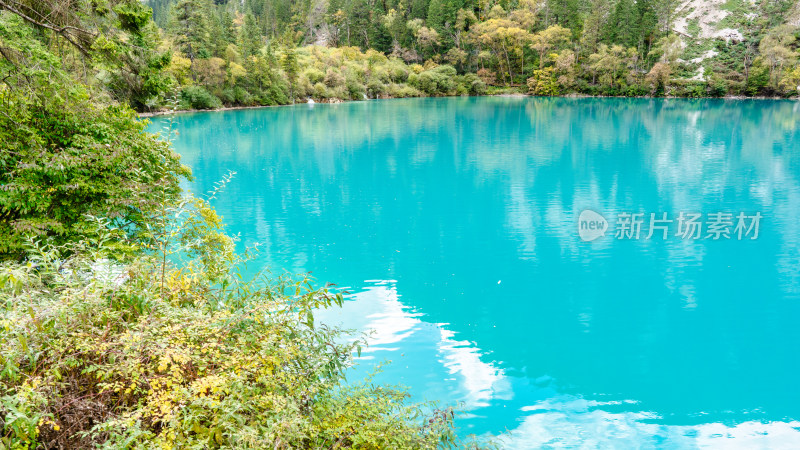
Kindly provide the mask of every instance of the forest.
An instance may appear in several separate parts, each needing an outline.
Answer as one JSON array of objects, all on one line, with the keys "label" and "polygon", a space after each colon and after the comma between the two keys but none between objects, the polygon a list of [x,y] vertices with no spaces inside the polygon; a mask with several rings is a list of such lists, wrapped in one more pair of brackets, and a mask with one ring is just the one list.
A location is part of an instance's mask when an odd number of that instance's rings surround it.
[{"label": "forest", "polygon": [[301,0],[149,0],[144,3],[69,2],[54,16],[35,11],[48,3],[3,0],[0,5],[22,14],[43,33],[56,31],[80,45],[51,45],[50,49],[72,75],[142,112],[176,109],[211,109],[226,106],[274,105],[308,101],[327,102],[397,97],[498,94],[704,97],[745,96],[789,97],[797,95],[800,84],[800,6],[790,0],[729,0],[723,3],[698,0],[593,0],[587,3],[574,0]]},{"label": "forest", "polygon": [[320,101],[442,95],[478,95],[488,93],[526,93],[545,96],[573,94],[617,96],[672,96],[695,97],[796,95],[800,81],[798,58],[800,8],[792,0],[756,1],[732,0],[722,3],[667,0],[597,0],[582,2],[575,0],[414,0],[410,1],[342,0],[316,1],[252,0],[233,2],[202,0],[149,0],[162,41],[158,48],[172,56],[165,70],[180,89],[184,105],[202,108],[229,105],[279,104],[310,99]]}]

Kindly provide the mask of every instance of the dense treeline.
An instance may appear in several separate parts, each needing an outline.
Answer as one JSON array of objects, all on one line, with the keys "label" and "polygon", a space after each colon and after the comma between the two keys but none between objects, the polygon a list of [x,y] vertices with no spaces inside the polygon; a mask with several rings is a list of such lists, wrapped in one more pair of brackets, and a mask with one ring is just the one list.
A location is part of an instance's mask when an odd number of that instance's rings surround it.
[{"label": "dense treeline", "polygon": [[[276,104],[308,97],[318,100],[389,96],[468,94],[511,87],[538,95],[556,95],[574,92],[604,95],[665,95],[688,96],[758,95],[796,95],[800,77],[797,65],[800,31],[786,19],[800,12],[791,0],[749,2],[734,0],[723,5],[724,25],[733,31],[727,35],[704,36],[697,18],[688,21],[685,32],[676,30],[677,21],[703,2],[686,6],[675,0],[594,0],[586,3],[573,0],[320,0],[245,0],[241,2],[218,0],[149,0],[173,58],[168,70],[183,90],[183,101],[197,107],[213,107],[222,104]],[[422,78],[439,78],[443,74],[452,81],[432,89]],[[480,78],[456,78],[450,74],[475,74]]]},{"label": "dense treeline", "polygon": [[[721,5],[700,0],[594,0],[587,2],[572,0],[154,0],[123,8],[96,1],[90,14],[79,4],[62,7],[56,17],[36,14],[36,8],[56,1],[21,2],[2,0],[0,5],[27,14],[69,72],[140,111],[164,109],[176,97],[181,109],[286,104],[313,98],[318,101],[433,95],[469,95],[504,92],[525,92],[537,95],[589,94],[593,95],[714,96],[796,96],[800,82],[800,30],[800,5],[790,0],[731,0]],[[714,13],[723,18],[711,28],[701,17]],[[72,40],[77,46],[61,46],[48,35]]]}]

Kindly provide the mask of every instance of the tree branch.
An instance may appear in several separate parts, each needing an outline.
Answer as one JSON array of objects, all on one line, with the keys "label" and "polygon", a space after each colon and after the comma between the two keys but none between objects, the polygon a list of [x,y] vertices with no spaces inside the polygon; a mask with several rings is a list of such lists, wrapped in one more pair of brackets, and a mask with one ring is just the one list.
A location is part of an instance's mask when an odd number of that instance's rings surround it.
[{"label": "tree branch", "polygon": [[63,26],[58,26],[45,22],[37,20],[22,12],[18,7],[19,3],[11,1],[0,0],[0,8],[5,9],[17,15],[27,22],[50,30],[61,36],[69,42],[86,56],[90,56],[89,50],[81,43],[76,40],[69,32],[71,30],[88,36],[95,37],[95,34],[83,29],[76,27],[67,25]]}]

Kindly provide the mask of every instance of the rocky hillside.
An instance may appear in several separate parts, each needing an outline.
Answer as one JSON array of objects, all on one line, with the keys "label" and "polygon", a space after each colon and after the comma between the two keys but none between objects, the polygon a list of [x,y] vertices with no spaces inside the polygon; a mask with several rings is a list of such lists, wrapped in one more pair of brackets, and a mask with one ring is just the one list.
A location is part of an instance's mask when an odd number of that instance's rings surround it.
[{"label": "rocky hillside", "polygon": [[[711,0],[684,0],[676,5],[671,29],[680,37],[682,50],[678,63],[682,63],[685,79],[699,81],[709,81],[711,73],[728,80],[746,81],[750,76],[753,62],[762,63],[771,71],[798,58],[789,44],[797,39],[800,25],[800,2],[789,1]],[[744,60],[737,67],[730,63],[732,59]],[[761,55],[761,61],[754,61]]]}]

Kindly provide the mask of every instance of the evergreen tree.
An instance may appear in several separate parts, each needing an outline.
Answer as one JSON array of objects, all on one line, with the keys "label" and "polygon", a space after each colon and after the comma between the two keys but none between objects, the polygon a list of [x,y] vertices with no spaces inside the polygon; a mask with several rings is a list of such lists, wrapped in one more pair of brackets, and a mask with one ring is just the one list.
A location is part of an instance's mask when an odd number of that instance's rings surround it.
[{"label": "evergreen tree", "polygon": [[287,48],[281,61],[281,66],[289,83],[291,102],[295,103],[295,89],[300,69],[299,67],[295,50],[291,48]]},{"label": "evergreen tree", "polygon": [[371,44],[370,39],[373,35],[372,30],[372,9],[368,0],[350,0],[346,8],[345,12],[348,18],[347,25],[348,30],[347,35],[347,39],[348,45],[357,45],[363,48],[370,48]]},{"label": "evergreen tree", "polygon": [[465,6],[464,0],[431,0],[429,6],[427,17],[427,25],[438,32],[443,37],[442,43],[445,48],[454,46],[453,36],[459,11]]},{"label": "evergreen tree", "polygon": [[202,0],[180,0],[172,7],[171,26],[171,31],[180,50],[187,55],[191,62],[192,77],[195,78],[194,66],[196,58],[204,58],[210,56],[209,47],[209,25],[207,19],[208,15],[207,4]]},{"label": "evergreen tree", "polygon": [[633,0],[618,0],[612,9],[603,35],[603,41],[607,44],[619,44],[626,48],[631,47],[635,47],[637,43],[637,39],[635,31],[636,18],[636,9]]},{"label": "evergreen tree", "polygon": [[223,9],[220,18],[222,31],[223,35],[223,39],[228,43],[235,43],[237,35],[236,29],[234,25],[233,19],[231,15],[227,9]]},{"label": "evergreen tree", "polygon": [[580,42],[581,46],[581,53],[587,55],[595,53],[606,29],[606,25],[607,17],[610,6],[608,0],[592,0],[589,13],[583,25],[583,31]]},{"label": "evergreen tree", "polygon": [[251,56],[257,54],[262,45],[260,28],[259,27],[255,17],[252,13],[247,13],[245,16],[243,25],[241,29],[239,39],[241,52],[244,57]]},{"label": "evergreen tree", "polygon": [[372,1],[370,7],[370,15],[369,28],[371,48],[384,52],[390,52],[392,49],[392,42],[393,44],[392,33],[383,24],[381,20],[387,12],[384,2],[378,1]]},{"label": "evergreen tree", "polygon": [[549,14],[548,26],[556,24],[568,29],[572,30],[573,36],[577,37],[580,33],[583,24],[580,11],[581,3],[579,0],[547,0],[546,4]]},{"label": "evergreen tree", "polygon": [[146,5],[150,6],[153,12],[153,19],[157,25],[161,28],[167,28],[170,15],[170,8],[173,0],[149,0]]},{"label": "evergreen tree", "polygon": [[653,5],[654,0],[636,0],[636,13],[637,17],[636,28],[637,40],[636,45],[642,55],[647,55],[653,43],[657,39],[658,29],[658,22],[654,6]]},{"label": "evergreen tree", "polygon": [[428,8],[426,21],[428,26],[438,31],[442,31],[445,23],[447,20],[447,4],[448,0],[431,0]]},{"label": "evergreen tree", "polygon": [[409,19],[413,19],[417,18],[425,20],[427,16],[430,5],[431,0],[410,0],[410,6]]},{"label": "evergreen tree", "polygon": [[212,7],[208,12],[209,14],[207,18],[209,41],[209,51],[212,56],[223,56],[228,44],[224,38],[224,33],[220,14],[219,14],[217,9]]}]

